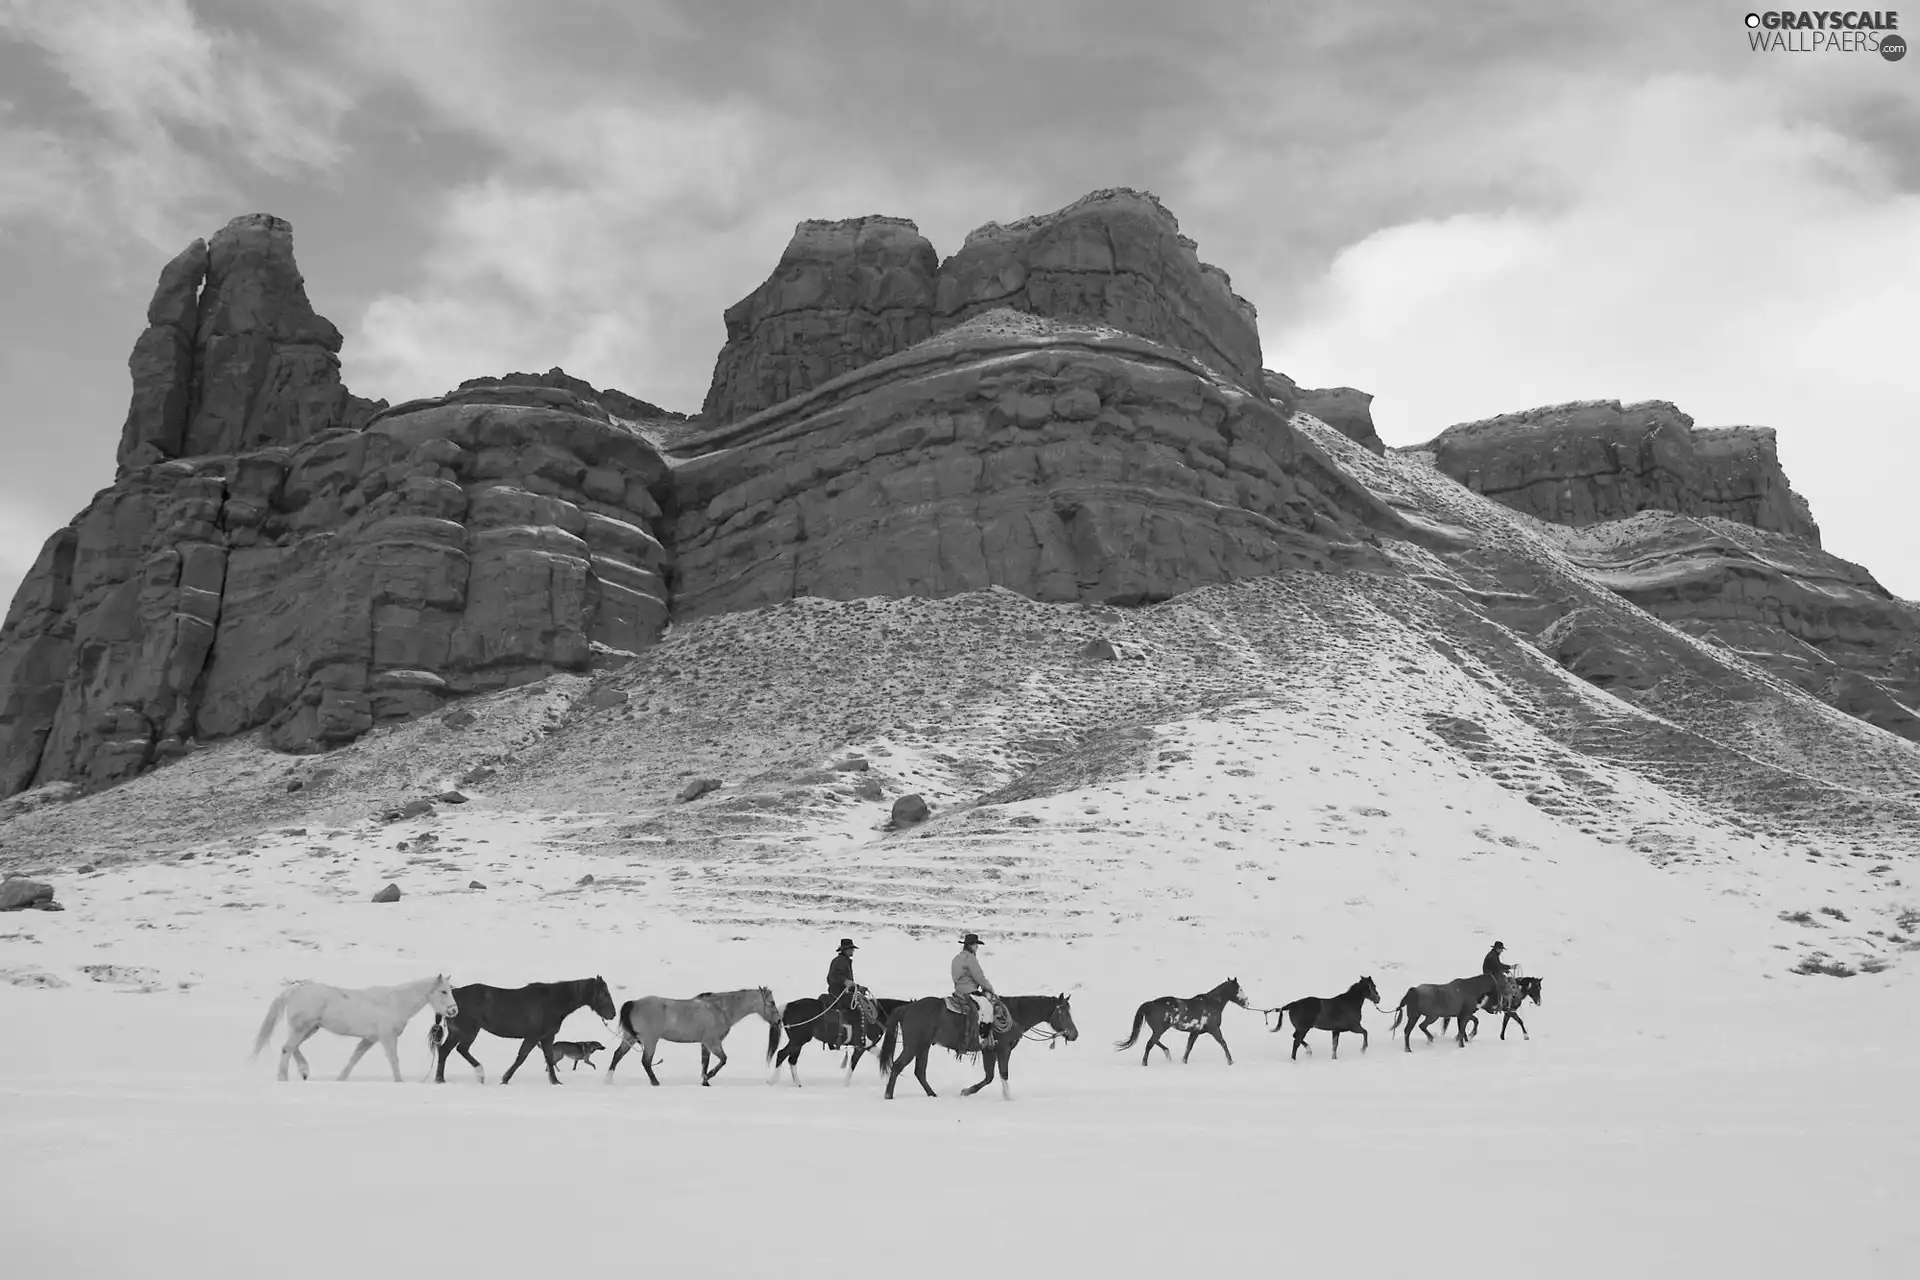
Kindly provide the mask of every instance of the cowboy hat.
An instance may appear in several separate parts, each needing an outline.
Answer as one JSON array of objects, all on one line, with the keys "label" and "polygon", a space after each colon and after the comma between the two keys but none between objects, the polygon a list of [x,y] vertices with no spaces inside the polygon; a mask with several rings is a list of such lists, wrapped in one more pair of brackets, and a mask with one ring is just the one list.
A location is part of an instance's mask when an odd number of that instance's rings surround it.
[{"label": "cowboy hat", "polygon": [[844,938],[840,940],[838,950],[843,951],[849,951],[858,949],[856,945],[852,940]]},{"label": "cowboy hat", "polygon": [[969,932],[964,937],[961,944],[963,947],[968,946],[980,946],[985,944],[976,934]]}]

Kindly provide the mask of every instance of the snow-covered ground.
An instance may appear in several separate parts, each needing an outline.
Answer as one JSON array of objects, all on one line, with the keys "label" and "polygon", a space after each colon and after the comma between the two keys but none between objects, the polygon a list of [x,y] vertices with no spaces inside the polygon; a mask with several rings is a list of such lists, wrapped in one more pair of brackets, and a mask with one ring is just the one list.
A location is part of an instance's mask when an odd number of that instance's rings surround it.
[{"label": "snow-covered ground", "polygon": [[[1665,832],[1671,859],[1589,833],[1468,768],[1355,690],[1338,716],[1361,726],[1336,740],[1313,704],[1230,707],[1156,726],[1147,770],[1094,770],[1075,787],[995,806],[993,833],[889,837],[823,817],[810,848],[716,862],[640,842],[622,860],[591,839],[593,813],[531,813],[476,799],[428,818],[250,837],[57,879],[66,913],[0,916],[0,1198],[8,1274],[67,1277],[393,1274],[423,1268],[492,1275],[550,1267],[801,1276],[870,1272],[936,1275],[1294,1271],[1344,1275],[1910,1275],[1919,1249],[1912,964],[1840,979],[1787,971],[1796,934],[1871,925],[1898,893],[1828,858],[1726,830],[1626,777],[1611,778],[1613,819]],[[764,1025],[741,1023],[715,1088],[698,1088],[696,1049],[664,1046],[655,1090],[630,1057],[616,1077],[564,1067],[557,1089],[530,1063],[509,1087],[480,1086],[455,1058],[445,1087],[426,1085],[425,1013],[407,1031],[398,1086],[376,1051],[336,1084],[352,1042],[323,1034],[307,1044],[314,1081],[275,1082],[276,1051],[245,1059],[266,1004],[286,978],[383,985],[435,972],[502,985],[604,973],[619,999],[768,984],[782,1001],[818,991],[837,936],[857,931],[859,978],[883,996],[941,991],[955,936],[977,896],[988,971],[1006,993],[1070,992],[1080,1040],[1016,1052],[1013,1096],[956,1097],[975,1069],[938,1055],[931,1100],[905,1075],[891,1103],[868,1067],[848,1086],[816,1047],[802,1061],[803,1088],[766,1082]],[[1240,978],[1258,1008],[1341,991],[1364,972],[1377,979],[1387,1011],[1367,1010],[1372,1050],[1315,1035],[1297,1064],[1256,1012],[1227,1011],[1233,1067],[1206,1041],[1184,1067],[1113,1050],[1139,1001]],[[1389,1012],[1408,985],[1472,974],[1495,935],[1545,989],[1503,1043],[1493,1018],[1468,1048],[1392,1039]],[[753,873],[788,887],[799,862],[841,889],[809,918],[806,893],[746,884]],[[476,1050],[496,1080],[514,1046],[483,1036]],[[615,1042],[594,1016],[579,1012],[566,1036]],[[397,904],[366,900],[389,879],[405,885]]]}]

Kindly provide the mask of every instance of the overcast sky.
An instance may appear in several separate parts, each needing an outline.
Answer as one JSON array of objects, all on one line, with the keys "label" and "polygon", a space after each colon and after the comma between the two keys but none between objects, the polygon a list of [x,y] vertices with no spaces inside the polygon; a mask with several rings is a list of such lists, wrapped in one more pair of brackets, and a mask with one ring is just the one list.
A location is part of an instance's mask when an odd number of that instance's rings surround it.
[{"label": "overcast sky", "polygon": [[240,212],[288,217],[312,302],[345,332],[344,374],[356,393],[393,400],[444,391],[466,377],[555,366],[675,409],[698,409],[723,335],[722,310],[764,280],[799,219],[881,213],[913,218],[944,257],[978,224],[1054,209],[1099,186],[1153,190],[1259,310],[1267,364],[1307,384],[1371,390],[1382,437],[1412,444],[1457,421],[1573,398],[1672,399],[1703,425],[1769,424],[1834,553],[1864,563],[1896,593],[1920,598],[1914,350],[1920,333],[1920,56],[1752,53],[1739,3],[1286,3],[1282,0],[884,0],[880,2],[283,0],[277,4],[0,0],[0,599],[6,598],[44,539],[109,482],[129,389],[125,362],[161,263]]}]

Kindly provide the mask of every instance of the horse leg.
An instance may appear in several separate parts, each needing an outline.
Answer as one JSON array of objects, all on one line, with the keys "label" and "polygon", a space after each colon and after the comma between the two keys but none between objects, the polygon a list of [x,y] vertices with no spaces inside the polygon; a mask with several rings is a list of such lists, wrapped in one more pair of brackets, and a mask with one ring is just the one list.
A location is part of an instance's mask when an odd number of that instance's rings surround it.
[{"label": "horse leg", "polygon": [[510,1083],[512,1077],[528,1056],[537,1043],[537,1039],[529,1038],[523,1040],[518,1053],[514,1061],[502,1076],[501,1081],[502,1086]]},{"label": "horse leg", "polygon": [[1183,1066],[1189,1061],[1191,1052],[1202,1032],[1195,1032],[1190,1032],[1188,1044],[1182,1058]]},{"label": "horse leg", "polygon": [[470,1051],[471,1047],[478,1035],[477,1028],[473,1034],[463,1039],[454,1042],[454,1048],[460,1055],[474,1070],[479,1083],[485,1084],[486,1080],[483,1068]]},{"label": "horse leg", "polygon": [[885,1088],[884,1097],[890,1101],[894,1096],[895,1085],[899,1076],[906,1067],[907,1059],[904,1051],[888,1070],[888,1075]]},{"label": "horse leg", "polygon": [[1227,1062],[1230,1067],[1233,1063],[1231,1052],[1220,1029],[1214,1028],[1209,1033],[1221,1046],[1226,1057]]},{"label": "horse leg", "polygon": [[374,1037],[365,1037],[360,1040],[337,1078],[340,1082],[346,1080],[357,1063],[373,1046],[376,1042]]},{"label": "horse leg", "polygon": [[1304,1044],[1308,1028],[1303,1027],[1296,1023],[1292,1051],[1290,1055],[1290,1061],[1297,1061],[1297,1056],[1300,1049]]},{"label": "horse leg", "polygon": [[[552,1084],[556,1085],[560,1084],[555,1071],[555,1055],[552,1038],[550,1036],[540,1042],[540,1047],[545,1058],[547,1073]],[[574,1065],[574,1069],[577,1070],[577,1060]]]},{"label": "horse leg", "polygon": [[1362,1026],[1356,1028],[1357,1033],[1362,1036],[1362,1053],[1366,1052],[1370,1042],[1370,1033]]},{"label": "horse leg", "polygon": [[642,1043],[642,1066],[652,1085],[656,1086],[660,1084],[652,1067],[654,1053],[657,1046],[657,1040],[650,1039]]},{"label": "horse leg", "polygon": [[1151,1034],[1143,1050],[1142,1063],[1143,1067],[1149,1065],[1150,1055],[1153,1048],[1160,1047],[1165,1055],[1170,1059],[1170,1053],[1160,1041],[1161,1036],[1165,1028],[1153,1025],[1150,1021]]},{"label": "horse leg", "polygon": [[1337,1061],[1338,1051],[1338,1044],[1341,1033],[1338,1029],[1332,1032],[1332,1059]]},{"label": "horse leg", "polygon": [[391,1067],[395,1083],[403,1083],[398,1054],[398,1041],[397,1032],[381,1038],[380,1042]]},{"label": "horse leg", "polygon": [[[1429,1028],[1436,1019],[1430,1015],[1425,1015],[1422,1020],[1419,1028],[1427,1040],[1429,1044],[1435,1043],[1435,1038],[1432,1034]],[[1445,1029],[1443,1026],[1443,1033]]]},{"label": "horse leg", "polygon": [[981,1056],[984,1068],[983,1078],[978,1082],[960,1091],[960,1096],[972,1096],[994,1080],[997,1068],[997,1050],[983,1050]]},{"label": "horse leg", "polygon": [[603,1076],[603,1083],[611,1083],[612,1074],[624,1056],[632,1049],[634,1042],[631,1037],[623,1034],[621,1042],[616,1046],[609,1063],[607,1071]]},{"label": "horse leg", "polygon": [[931,1041],[921,1046],[915,1058],[915,1076],[927,1096],[932,1097],[937,1096],[926,1077],[926,1071],[932,1047]]},{"label": "horse leg", "polygon": [[[728,1062],[728,1058],[721,1043],[717,1041],[712,1045],[712,1054],[718,1060],[710,1073],[705,1073],[703,1067],[703,1084],[718,1074]],[[706,1056],[703,1050],[703,1061]]]},{"label": "horse leg", "polygon": [[301,1044],[317,1032],[318,1024],[303,1024],[297,1027],[290,1026],[287,1039],[283,1045],[278,1071],[278,1079],[285,1082],[288,1078],[288,1064],[290,1059],[298,1065],[303,1081],[309,1079],[309,1064],[300,1050]]}]

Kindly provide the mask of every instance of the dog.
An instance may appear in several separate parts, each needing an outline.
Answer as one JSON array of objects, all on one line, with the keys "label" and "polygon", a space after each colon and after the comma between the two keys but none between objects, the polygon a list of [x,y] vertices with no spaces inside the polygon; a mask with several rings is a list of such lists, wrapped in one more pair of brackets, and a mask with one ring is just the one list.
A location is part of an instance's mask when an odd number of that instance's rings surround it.
[{"label": "dog", "polygon": [[590,1059],[595,1052],[603,1051],[606,1047],[598,1041],[578,1042],[554,1041],[553,1046],[555,1063],[569,1059],[573,1060],[573,1070],[577,1070],[579,1063],[584,1062],[592,1069],[597,1069]]}]

